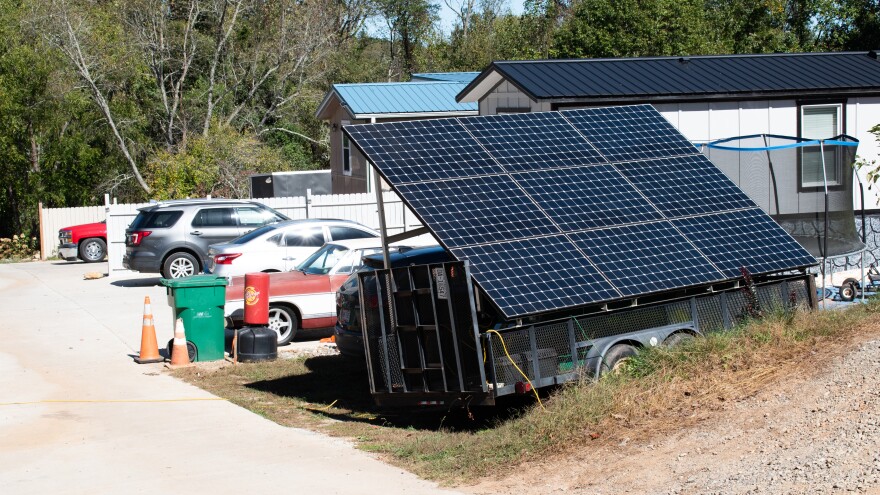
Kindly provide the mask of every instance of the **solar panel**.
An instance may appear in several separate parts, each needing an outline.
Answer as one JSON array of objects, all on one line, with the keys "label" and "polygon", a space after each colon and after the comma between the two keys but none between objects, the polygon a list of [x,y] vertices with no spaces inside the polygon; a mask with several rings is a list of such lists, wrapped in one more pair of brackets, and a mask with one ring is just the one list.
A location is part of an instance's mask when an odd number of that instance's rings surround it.
[{"label": "solar panel", "polygon": [[675,220],[672,222],[729,278],[741,277],[740,267],[745,267],[753,274],[770,273],[814,265],[816,260],[764,212],[758,208],[754,209]]},{"label": "solar panel", "polygon": [[[513,318],[665,291],[704,285],[740,277],[740,265],[759,275],[815,265],[815,260],[702,155],[651,106],[643,106],[351,126],[344,129],[402,199],[457,259],[469,261],[475,281],[504,315]],[[609,161],[603,163],[593,150]]]},{"label": "solar panel", "polygon": [[663,219],[662,215],[611,165],[596,165],[596,166],[546,170],[512,175],[516,181],[564,231],[571,231]]},{"label": "solar panel", "polygon": [[503,173],[504,171],[492,158],[455,119],[429,120],[346,126],[345,130],[351,138],[371,160],[375,164],[381,164],[382,174],[394,183],[408,183]]},{"label": "solar panel", "polygon": [[618,290],[626,296],[633,296],[694,285],[709,283],[726,279],[721,273],[666,221],[603,229],[569,235],[575,243],[611,281]]},{"label": "solar panel", "polygon": [[568,120],[610,161],[614,162],[692,154],[699,153],[694,145],[689,142],[650,105],[571,110],[560,113]]},{"label": "solar panel", "polygon": [[448,181],[402,185],[397,190],[448,248],[543,235],[558,234],[559,230],[523,192],[509,176],[486,176]]},{"label": "solar panel", "polygon": [[747,196],[722,172],[703,155],[694,155],[615,164],[647,197],[654,205],[670,218],[758,207],[755,203]]},{"label": "solar panel", "polygon": [[558,113],[514,114],[476,117],[460,120],[464,126],[506,170],[510,172],[599,163],[605,162],[596,149],[564,119]]},{"label": "solar panel", "polygon": [[469,247],[450,250],[456,258],[470,260],[472,276],[507,317],[538,313],[587,304],[620,297],[620,295],[574,246],[568,239],[561,235]]}]

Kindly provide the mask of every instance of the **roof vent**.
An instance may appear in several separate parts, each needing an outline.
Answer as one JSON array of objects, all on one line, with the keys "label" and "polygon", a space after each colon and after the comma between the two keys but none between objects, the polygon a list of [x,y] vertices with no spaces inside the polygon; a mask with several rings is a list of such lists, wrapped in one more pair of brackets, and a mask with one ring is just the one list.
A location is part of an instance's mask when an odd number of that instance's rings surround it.
[{"label": "roof vent", "polygon": [[878,58],[878,54],[877,50],[872,50],[867,53],[868,57],[869,57],[876,60]]},{"label": "roof vent", "polygon": [[690,61],[690,59],[686,57],[680,57],[678,60],[679,63],[683,65],[687,65]]}]

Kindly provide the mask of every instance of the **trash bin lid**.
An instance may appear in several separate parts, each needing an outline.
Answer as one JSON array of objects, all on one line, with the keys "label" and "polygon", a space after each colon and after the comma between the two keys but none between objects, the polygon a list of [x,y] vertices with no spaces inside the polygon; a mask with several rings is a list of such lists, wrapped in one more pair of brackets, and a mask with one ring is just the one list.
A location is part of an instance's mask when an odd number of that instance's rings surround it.
[{"label": "trash bin lid", "polygon": [[210,287],[221,286],[225,286],[229,283],[224,276],[201,274],[173,279],[160,278],[160,283],[165,286],[172,288]]}]

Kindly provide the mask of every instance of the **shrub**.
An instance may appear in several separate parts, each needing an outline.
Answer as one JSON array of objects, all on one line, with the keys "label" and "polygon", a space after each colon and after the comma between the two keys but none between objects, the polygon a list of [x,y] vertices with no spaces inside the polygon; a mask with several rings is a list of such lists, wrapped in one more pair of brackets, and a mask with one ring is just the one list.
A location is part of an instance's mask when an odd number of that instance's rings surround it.
[{"label": "shrub", "polygon": [[13,260],[32,259],[39,255],[38,239],[35,237],[29,237],[25,235],[13,235],[13,238],[0,238],[0,258],[5,260],[9,259]]}]

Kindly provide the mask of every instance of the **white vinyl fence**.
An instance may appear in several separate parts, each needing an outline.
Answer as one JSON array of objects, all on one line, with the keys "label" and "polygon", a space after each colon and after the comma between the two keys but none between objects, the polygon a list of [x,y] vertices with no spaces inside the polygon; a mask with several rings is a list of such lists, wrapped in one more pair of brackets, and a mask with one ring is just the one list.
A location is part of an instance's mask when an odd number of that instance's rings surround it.
[{"label": "white vinyl fence", "polygon": [[[342,195],[310,195],[303,197],[273,198],[264,198],[257,201],[273,208],[292,219],[329,218],[352,220],[376,229],[379,227],[379,217],[374,193]],[[125,231],[137,214],[137,209],[149,205],[148,204],[117,204],[107,206],[107,223],[109,275],[113,276],[129,272],[122,265],[122,260],[125,250]],[[393,192],[384,192],[383,198],[388,233],[392,234],[421,227],[421,224],[412,212],[405,208],[399,197]]]}]

